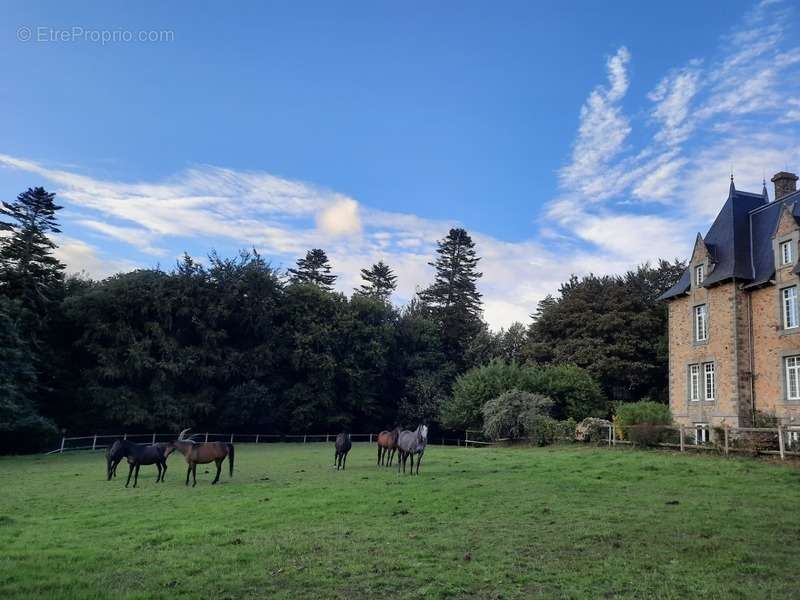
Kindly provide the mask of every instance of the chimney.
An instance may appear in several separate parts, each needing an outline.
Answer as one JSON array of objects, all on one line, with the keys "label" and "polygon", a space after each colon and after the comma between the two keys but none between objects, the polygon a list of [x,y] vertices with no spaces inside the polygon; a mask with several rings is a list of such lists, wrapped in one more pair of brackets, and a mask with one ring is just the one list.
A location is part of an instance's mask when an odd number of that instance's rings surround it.
[{"label": "chimney", "polygon": [[775,195],[774,200],[777,201],[790,194],[796,191],[796,183],[799,177],[793,173],[783,171],[774,175],[770,180],[774,183]]}]

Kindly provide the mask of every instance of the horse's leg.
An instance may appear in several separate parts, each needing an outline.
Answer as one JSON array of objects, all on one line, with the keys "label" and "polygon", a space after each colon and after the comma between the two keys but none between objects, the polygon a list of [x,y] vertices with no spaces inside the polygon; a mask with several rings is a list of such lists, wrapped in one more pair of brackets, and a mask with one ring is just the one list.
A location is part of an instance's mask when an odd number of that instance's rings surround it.
[{"label": "horse's leg", "polygon": [[165,459],[162,465],[163,471],[162,470],[161,480],[162,484],[164,482],[166,471],[167,473],[167,464]]},{"label": "horse's leg", "polygon": [[156,462],[155,464],[157,468],[158,474],[157,472],[157,476],[156,483],[158,483],[159,482],[161,478],[161,474],[162,470],[161,465],[159,462]]},{"label": "horse's leg", "polygon": [[190,475],[192,471],[192,467],[191,463],[188,463],[187,473],[186,477],[186,481],[185,485],[187,486],[189,485],[189,481]]},{"label": "horse's leg", "polygon": [[140,463],[137,463],[135,468],[134,483],[133,487],[135,488],[137,487],[138,479],[138,475],[140,467]]},{"label": "horse's leg", "polygon": [[217,469],[216,475],[213,481],[212,480],[212,485],[216,484],[218,481],[220,476],[221,470],[222,459],[215,459],[215,461]]},{"label": "horse's leg", "polygon": [[191,487],[195,487],[197,482],[196,481],[196,475],[197,463],[193,463],[192,468],[193,486]]},{"label": "horse's leg", "polygon": [[375,466],[382,466],[382,447],[378,444],[377,451],[377,457],[378,455],[377,461],[377,465]]},{"label": "horse's leg", "polygon": [[414,453],[410,453],[409,452],[411,465],[410,466],[410,470],[409,474],[412,475],[414,474]]},{"label": "horse's leg", "polygon": [[346,466],[347,451],[343,454],[342,461],[342,470],[345,470]]},{"label": "horse's leg", "polygon": [[396,449],[394,448],[392,448],[389,455],[388,466],[391,467],[393,460],[395,456]]},{"label": "horse's leg", "polygon": [[418,476],[419,472],[419,469],[421,462],[423,454],[421,452],[418,456],[417,461],[417,466],[416,473]]},{"label": "horse's leg", "polygon": [[398,474],[399,474],[402,460],[402,451],[400,450],[398,450],[398,454],[397,469]]},{"label": "horse's leg", "polygon": [[125,486],[127,488],[130,482],[131,477],[133,472],[134,466],[133,464],[130,464],[129,473]]}]

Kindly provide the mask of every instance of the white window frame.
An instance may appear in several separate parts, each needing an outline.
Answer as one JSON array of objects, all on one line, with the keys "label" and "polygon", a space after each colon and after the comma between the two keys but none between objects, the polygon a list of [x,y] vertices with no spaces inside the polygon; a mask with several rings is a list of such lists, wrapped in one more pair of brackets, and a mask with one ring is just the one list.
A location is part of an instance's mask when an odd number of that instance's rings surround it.
[{"label": "white window frame", "polygon": [[701,375],[700,364],[691,364],[689,367],[689,400],[695,402],[700,401],[701,391]]},{"label": "white window frame", "polygon": [[784,360],[786,383],[786,394],[788,400],[800,400],[800,355],[786,356]]},{"label": "white window frame", "polygon": [[781,265],[783,266],[792,264],[793,260],[793,255],[792,240],[781,242],[780,247]]},{"label": "white window frame", "polygon": [[710,442],[710,429],[708,423],[694,423],[695,431],[695,440],[697,444],[707,443]]},{"label": "white window frame", "polygon": [[792,286],[781,289],[781,300],[783,319],[783,323],[784,329],[793,329],[798,327],[798,307],[797,286]]},{"label": "white window frame", "polygon": [[708,340],[708,321],[707,304],[702,304],[694,307],[694,318],[695,342],[704,342]]},{"label": "white window frame", "polygon": [[716,381],[715,364],[712,362],[703,363],[704,385],[704,389],[703,396],[705,401],[715,401],[716,385]]},{"label": "white window frame", "polygon": [[701,287],[704,281],[704,265],[701,264],[695,267],[695,287]]}]

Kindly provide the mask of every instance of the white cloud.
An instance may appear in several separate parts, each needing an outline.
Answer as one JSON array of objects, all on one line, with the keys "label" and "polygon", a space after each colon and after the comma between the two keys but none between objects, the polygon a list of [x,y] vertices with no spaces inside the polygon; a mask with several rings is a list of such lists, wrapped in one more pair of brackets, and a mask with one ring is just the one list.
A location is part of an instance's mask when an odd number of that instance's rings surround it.
[{"label": "white cloud", "polygon": [[349,198],[342,198],[336,200],[322,210],[317,217],[317,224],[321,231],[332,236],[346,236],[360,233],[362,228],[358,204],[357,202]]}]

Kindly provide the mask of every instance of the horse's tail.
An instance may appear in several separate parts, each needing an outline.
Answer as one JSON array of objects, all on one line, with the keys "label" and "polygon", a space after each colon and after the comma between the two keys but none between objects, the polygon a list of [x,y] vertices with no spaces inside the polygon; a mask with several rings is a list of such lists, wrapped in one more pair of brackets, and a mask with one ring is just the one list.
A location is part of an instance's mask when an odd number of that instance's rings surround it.
[{"label": "horse's tail", "polygon": [[234,470],[234,445],[231,443],[227,443],[228,456],[229,464],[229,476],[232,477]]}]

